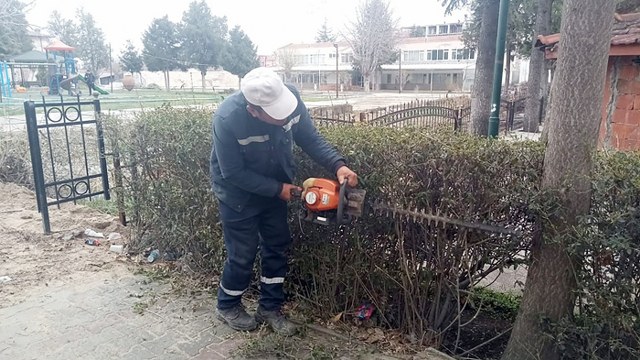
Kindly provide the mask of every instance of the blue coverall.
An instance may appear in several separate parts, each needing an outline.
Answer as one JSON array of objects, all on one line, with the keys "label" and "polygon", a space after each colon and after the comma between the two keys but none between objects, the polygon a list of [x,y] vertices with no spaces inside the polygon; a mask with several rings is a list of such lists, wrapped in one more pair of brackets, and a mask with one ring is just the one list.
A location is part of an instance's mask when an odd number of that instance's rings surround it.
[{"label": "blue coverall", "polygon": [[287,253],[291,240],[287,218],[287,203],[279,198],[283,183],[292,183],[295,175],[295,167],[292,150],[294,142],[314,160],[334,174],[345,162],[344,158],[318,133],[298,92],[294,87],[287,85],[299,101],[297,107],[284,126],[273,126],[253,117],[247,112],[247,102],[241,92],[237,92],[223,101],[213,116],[213,146],[211,158],[212,188],[219,202],[220,213],[227,256],[218,292],[218,309],[227,309],[238,305],[251,280],[254,262],[259,247],[261,250],[261,287],[260,306],[267,311],[280,309],[284,301],[283,283],[287,272]]}]

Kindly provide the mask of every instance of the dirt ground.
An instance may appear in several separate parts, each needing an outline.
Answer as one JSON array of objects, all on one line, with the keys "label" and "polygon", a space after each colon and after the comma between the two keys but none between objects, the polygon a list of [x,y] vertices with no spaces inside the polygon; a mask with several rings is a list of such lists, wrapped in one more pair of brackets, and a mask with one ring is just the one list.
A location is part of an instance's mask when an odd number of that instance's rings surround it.
[{"label": "dirt ground", "polygon": [[[86,359],[244,359],[248,358],[363,359],[451,359],[437,352],[397,357],[384,355],[364,342],[339,335],[331,335],[319,330],[307,331],[303,336],[283,339],[264,329],[248,334],[236,333],[213,318],[213,299],[211,295],[192,287],[176,286],[172,281],[154,280],[131,271],[135,264],[128,256],[109,251],[110,244],[126,244],[127,229],[119,225],[117,218],[82,205],[69,204],[59,209],[49,207],[53,235],[43,235],[42,222],[33,192],[23,187],[9,183],[0,183],[0,319],[6,326],[0,327],[0,358],[37,359],[44,353],[51,359],[81,358]],[[100,246],[86,246],[84,233],[87,228],[105,235]],[[122,239],[110,242],[106,237],[114,233],[120,234]],[[152,265],[144,268],[151,273],[157,264]]]},{"label": "dirt ground", "polygon": [[[26,299],[32,291],[44,287],[77,281],[107,269],[112,272],[124,272],[128,271],[124,265],[124,256],[108,251],[111,243],[106,237],[112,233],[119,233],[123,238],[112,243],[116,244],[124,244],[127,234],[126,229],[118,224],[117,218],[101,213],[86,206],[67,204],[58,209],[50,206],[50,217],[53,234],[48,236],[43,235],[42,218],[37,210],[35,196],[30,190],[11,183],[0,183],[0,305],[10,306]],[[90,246],[84,244],[84,232],[87,228],[105,234],[100,246]]]}]

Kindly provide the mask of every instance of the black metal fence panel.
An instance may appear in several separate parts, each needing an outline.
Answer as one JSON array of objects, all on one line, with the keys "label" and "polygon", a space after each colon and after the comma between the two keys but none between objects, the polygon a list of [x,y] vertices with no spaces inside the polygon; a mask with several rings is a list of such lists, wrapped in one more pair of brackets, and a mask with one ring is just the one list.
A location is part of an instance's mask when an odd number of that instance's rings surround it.
[{"label": "black metal fence panel", "polygon": [[69,202],[76,204],[78,200],[100,197],[110,200],[108,172],[105,151],[104,135],[100,117],[100,100],[82,101],[78,97],[71,101],[61,97],[59,101],[49,102],[44,98],[41,103],[26,100],[24,107],[38,209],[43,218],[43,229],[46,234],[51,233],[48,207]]}]

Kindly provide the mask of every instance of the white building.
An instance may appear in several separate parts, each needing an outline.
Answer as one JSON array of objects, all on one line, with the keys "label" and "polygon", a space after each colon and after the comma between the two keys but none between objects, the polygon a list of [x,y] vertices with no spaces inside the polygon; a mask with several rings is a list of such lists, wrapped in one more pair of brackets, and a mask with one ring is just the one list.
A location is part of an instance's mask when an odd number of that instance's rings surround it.
[{"label": "white building", "polygon": [[462,24],[457,23],[426,26],[426,37],[410,37],[402,39],[398,46],[401,55],[396,63],[381,65],[382,70],[377,82],[380,89],[397,90],[402,83],[402,90],[443,91],[469,91],[474,74],[476,54],[475,50],[466,49],[462,40]]},{"label": "white building", "polygon": [[[400,55],[395,63],[383,65],[374,78],[372,88],[383,90],[398,90],[401,84],[404,91],[470,91],[475,74],[476,50],[465,49],[462,39],[463,23],[446,23],[424,26],[420,29],[427,35],[420,37],[409,37],[411,28],[404,28],[401,32],[403,36],[398,43],[397,48]],[[353,76],[353,51],[346,42],[335,43],[289,44],[277,50],[272,65],[288,81],[303,89],[326,90],[335,90],[337,77],[339,87],[344,90],[362,87],[362,81]],[[528,61],[517,60],[513,65],[511,71],[512,84],[525,82],[528,69]]]},{"label": "white building", "polygon": [[350,90],[352,82],[351,76],[353,59],[353,54],[349,46],[346,42],[332,43],[290,44],[276,50],[274,68],[283,75],[286,81],[293,83],[302,89],[335,90],[337,77],[339,87],[344,90]]},{"label": "white building", "polygon": [[[372,82],[377,89],[397,90],[402,77],[403,88],[407,90],[439,91],[452,90],[462,90],[465,85],[465,80],[475,70],[475,51],[465,50],[461,38],[462,24],[457,23],[427,26],[423,28],[427,36],[414,38],[408,37],[408,31],[398,44],[399,51],[402,55],[401,61],[391,64],[383,65]],[[335,90],[336,80],[340,89],[347,90],[362,86],[362,81],[353,75],[353,52],[347,42],[332,43],[290,44],[276,50],[275,68],[286,80],[295,84],[301,89]]]}]

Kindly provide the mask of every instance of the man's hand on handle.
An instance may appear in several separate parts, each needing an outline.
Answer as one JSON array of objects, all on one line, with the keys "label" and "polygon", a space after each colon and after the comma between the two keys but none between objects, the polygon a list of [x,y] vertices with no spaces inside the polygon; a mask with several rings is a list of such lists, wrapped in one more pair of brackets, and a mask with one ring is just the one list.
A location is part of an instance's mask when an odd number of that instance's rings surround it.
[{"label": "man's hand on handle", "polygon": [[296,194],[298,198],[299,197],[303,189],[300,187],[290,184],[284,183],[282,187],[281,194],[280,192],[279,198],[287,202],[295,198],[294,194]]},{"label": "man's hand on handle", "polygon": [[341,166],[337,171],[336,175],[339,183],[342,184],[346,178],[348,182],[349,187],[356,187],[358,184],[358,175],[346,166]]}]

